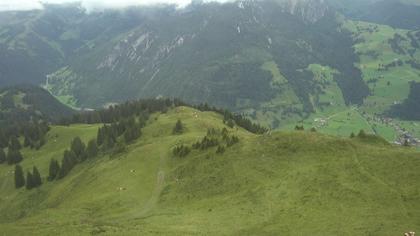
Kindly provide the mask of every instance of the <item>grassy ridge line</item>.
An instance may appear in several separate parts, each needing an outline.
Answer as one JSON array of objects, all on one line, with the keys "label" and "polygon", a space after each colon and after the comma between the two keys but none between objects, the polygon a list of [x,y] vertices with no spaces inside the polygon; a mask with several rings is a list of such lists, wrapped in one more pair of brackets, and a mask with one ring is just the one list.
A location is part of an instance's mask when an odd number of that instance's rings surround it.
[{"label": "grassy ridge line", "polygon": [[[78,166],[64,179],[51,184],[45,184],[38,190],[15,193],[12,198],[0,201],[1,218],[0,228],[8,235],[24,234],[37,235],[84,235],[98,233],[117,235],[286,235],[294,234],[331,235],[365,235],[369,234],[396,235],[418,227],[420,209],[418,205],[420,176],[416,168],[420,165],[418,154],[410,149],[393,148],[374,139],[360,140],[342,139],[322,134],[301,132],[282,132],[258,136],[237,128],[229,130],[240,137],[240,143],[233,146],[222,155],[216,155],[215,150],[199,151],[195,150],[184,158],[172,158],[171,148],[178,144],[191,144],[204,136],[208,127],[223,128],[222,116],[211,112],[200,112],[190,108],[182,107],[169,111],[165,114],[154,114],[143,131],[143,136],[135,143],[129,146],[127,152],[112,158],[102,157]],[[172,128],[178,119],[182,120],[187,130],[183,135],[172,135]],[[8,197],[14,192],[13,185],[8,185],[5,192],[0,192],[2,198]],[[49,158],[39,155],[34,161],[48,165]],[[4,180],[4,170],[0,168],[0,181]],[[162,171],[166,175],[161,185]],[[94,133],[85,132],[86,137]],[[24,166],[30,160],[25,159]],[[162,193],[156,194],[163,187]],[[41,170],[44,177],[46,172]]]}]

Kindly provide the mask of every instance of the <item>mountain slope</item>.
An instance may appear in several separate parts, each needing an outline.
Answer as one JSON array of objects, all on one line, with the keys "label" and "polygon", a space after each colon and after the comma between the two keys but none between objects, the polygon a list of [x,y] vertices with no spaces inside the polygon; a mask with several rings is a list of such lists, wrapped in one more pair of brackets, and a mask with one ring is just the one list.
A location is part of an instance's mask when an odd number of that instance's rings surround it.
[{"label": "mountain slope", "polygon": [[[60,233],[77,234],[155,235],[201,235],[205,234],[228,235],[282,234],[349,235],[367,234],[394,235],[419,227],[419,189],[418,153],[410,149],[392,147],[375,137],[348,139],[338,138],[310,132],[281,132],[268,135],[253,135],[241,129],[230,129],[223,124],[221,116],[210,112],[202,112],[186,107],[179,107],[162,114],[154,114],[148,122],[139,141],[128,146],[125,153],[110,157],[102,156],[79,165],[63,180],[46,183],[36,190],[15,190],[13,184],[12,167],[0,165],[0,228],[7,234],[47,235]],[[57,158],[67,146],[73,135],[80,135],[84,142],[96,136],[97,125],[78,125],[67,127],[53,127],[49,134],[48,143],[38,151],[24,150],[25,160],[21,163],[26,170],[35,165],[40,169],[42,176],[46,176],[50,158]],[[205,136],[207,128],[220,128],[224,127],[239,137],[240,142],[227,149],[224,154],[215,154],[215,148],[202,151],[194,150],[183,158],[173,156],[172,149],[175,145],[183,144],[190,145]],[[172,129],[179,118],[187,128],[183,135],[172,135]]]},{"label": "mountain slope", "polygon": [[[390,120],[389,111],[395,106],[410,97],[410,82],[420,82],[420,36],[415,27],[395,28],[391,26],[404,27],[388,20],[390,4],[403,4],[405,8],[416,9],[416,0],[404,1],[281,0],[265,1],[244,0],[224,4],[196,2],[182,9],[176,9],[172,6],[144,7],[88,13],[78,5],[47,5],[44,11],[36,11],[16,13],[0,13],[4,20],[0,27],[0,55],[8,55],[0,65],[16,73],[27,71],[33,75],[2,75],[7,69],[0,70],[0,86],[22,80],[42,85],[63,102],[73,107],[96,108],[137,98],[174,97],[192,104],[204,102],[244,114],[267,127],[274,129],[292,129],[298,123],[317,128],[321,132],[348,136],[351,131],[361,129],[381,135],[390,141],[398,140],[403,129],[410,130],[413,136],[420,137],[420,129],[416,120],[404,121],[400,120],[403,114],[393,114],[395,119],[391,124],[382,120]],[[19,56],[39,62],[53,61],[55,65],[41,66],[29,62],[19,63],[6,59]],[[403,22],[408,15],[398,12],[391,18]],[[375,19],[359,17],[368,11],[375,15]],[[372,11],[377,4],[379,9],[386,4],[388,11]],[[41,38],[43,43],[27,43],[33,38]],[[32,67],[42,69],[42,72],[32,71]]]},{"label": "mountain slope", "polygon": [[66,117],[74,113],[75,111],[61,103],[47,91],[39,87],[28,85],[22,85],[0,89],[0,122],[4,122],[9,124],[15,122],[25,122],[35,118],[53,121],[63,117]]}]

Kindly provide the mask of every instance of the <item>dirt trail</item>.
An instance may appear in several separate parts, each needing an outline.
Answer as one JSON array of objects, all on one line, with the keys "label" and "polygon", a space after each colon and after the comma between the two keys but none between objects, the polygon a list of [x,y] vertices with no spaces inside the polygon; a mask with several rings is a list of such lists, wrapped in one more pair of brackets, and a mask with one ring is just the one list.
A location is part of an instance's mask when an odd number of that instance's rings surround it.
[{"label": "dirt trail", "polygon": [[149,213],[155,206],[158,202],[160,194],[163,189],[165,181],[165,171],[163,170],[165,163],[165,159],[163,155],[161,155],[160,158],[160,165],[159,170],[157,174],[157,179],[155,189],[154,189],[152,194],[148,201],[146,202],[144,208],[139,212],[137,216],[140,217],[145,217],[147,213]]}]

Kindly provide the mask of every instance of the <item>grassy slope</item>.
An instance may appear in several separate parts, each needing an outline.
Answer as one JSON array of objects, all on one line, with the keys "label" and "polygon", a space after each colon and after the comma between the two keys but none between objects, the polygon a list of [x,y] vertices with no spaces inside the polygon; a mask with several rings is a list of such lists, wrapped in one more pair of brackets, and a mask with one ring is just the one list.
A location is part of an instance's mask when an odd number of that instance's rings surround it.
[{"label": "grassy slope", "polygon": [[[219,115],[207,112],[203,113],[187,108],[178,108],[167,113],[154,116],[144,130],[143,138],[128,147],[127,153],[118,156],[98,158],[76,167],[69,176],[58,182],[44,184],[41,188],[31,191],[13,189],[13,177],[8,173],[12,168],[4,165],[0,166],[0,227],[5,235],[68,235],[98,233],[129,235],[165,234],[170,235],[298,235],[397,235],[403,232],[420,227],[420,175],[417,168],[420,164],[418,153],[413,150],[391,147],[378,142],[374,145],[365,144],[357,140],[342,139],[315,133],[280,132],[265,136],[257,136],[240,129],[229,130],[239,135],[241,141],[221,155],[216,155],[214,148],[207,151],[194,151],[185,158],[172,158],[170,150],[177,143],[191,143],[204,136],[207,128],[224,126]],[[26,150],[23,165],[25,169],[35,164],[39,167],[42,175],[46,176],[49,159],[58,156],[76,134],[87,140],[95,135],[96,126],[79,126],[65,127],[54,127],[49,136],[48,144],[38,152]],[[184,135],[171,135],[171,130],[179,117],[188,128]],[[120,186],[127,190],[119,191]]]},{"label": "grassy slope", "polygon": [[[316,127],[320,132],[343,136],[347,136],[352,132],[358,132],[358,130],[363,129],[368,132],[380,135],[389,141],[394,141],[399,136],[394,127],[388,124],[380,122],[374,118],[376,114],[381,114],[387,111],[395,102],[399,103],[409,96],[409,85],[411,81],[420,81],[420,71],[405,63],[401,66],[393,67],[386,71],[377,71],[379,64],[385,65],[390,63],[397,59],[404,61],[412,59],[418,62],[420,59],[420,55],[418,50],[411,56],[407,53],[405,55],[394,52],[388,40],[393,38],[394,34],[398,34],[406,39],[399,43],[398,45],[407,52],[413,49],[409,42],[408,34],[409,30],[396,29],[388,26],[358,21],[345,21],[344,27],[352,32],[356,41],[355,50],[359,54],[360,61],[357,65],[362,72],[363,78],[368,84],[371,90],[371,95],[366,98],[364,105],[359,108],[347,107],[341,102],[341,91],[334,89],[334,83],[330,84],[324,91],[327,93],[319,98],[322,102],[335,101],[335,105],[322,109],[316,108],[316,112],[302,122],[307,128]],[[419,137],[420,132],[420,128],[417,121],[406,121],[394,120],[394,123],[409,130],[414,136]],[[316,79],[322,77],[329,81],[332,73],[331,68],[312,65],[308,68],[313,71]],[[317,121],[321,118],[328,121],[326,125],[322,125]],[[293,128],[295,124],[291,124],[288,128]],[[373,78],[378,80],[372,83]]]}]

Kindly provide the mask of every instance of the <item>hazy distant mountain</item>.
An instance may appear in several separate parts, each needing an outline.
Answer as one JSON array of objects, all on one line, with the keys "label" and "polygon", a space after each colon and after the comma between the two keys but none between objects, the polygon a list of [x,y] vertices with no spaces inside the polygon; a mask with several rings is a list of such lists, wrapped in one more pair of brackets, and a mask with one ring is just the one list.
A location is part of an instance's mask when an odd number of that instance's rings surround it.
[{"label": "hazy distant mountain", "polygon": [[[355,50],[357,32],[350,30],[344,15],[350,19],[359,19],[414,29],[415,14],[404,14],[407,6],[411,7],[410,12],[416,12],[418,7],[394,1],[356,1],[352,3],[338,0],[292,0],[254,1],[250,0],[224,4],[212,3],[206,4],[194,3],[183,9],[176,9],[172,6],[146,7],[88,13],[78,5],[48,5],[41,11],[0,13],[0,56],[0,86],[26,82],[45,85],[48,90],[73,106],[88,107],[99,107],[109,103],[118,103],[129,99],[162,96],[179,98],[192,103],[206,102],[218,106],[244,112],[257,120],[264,116],[272,127],[276,127],[282,122],[304,118],[313,112],[333,106],[361,105],[367,96],[372,95],[367,76],[360,64],[361,56]],[[399,12],[388,13],[393,3],[405,8]],[[413,61],[417,63],[416,49],[410,45]],[[407,98],[409,82],[405,91]]]},{"label": "hazy distant mountain", "polygon": [[18,122],[28,122],[29,120],[44,119],[50,121],[56,121],[61,118],[69,116],[75,112],[75,111],[64,105],[58,101],[49,93],[43,89],[35,86],[25,85],[18,85],[20,86],[15,86],[4,88],[0,90],[0,126]]}]

